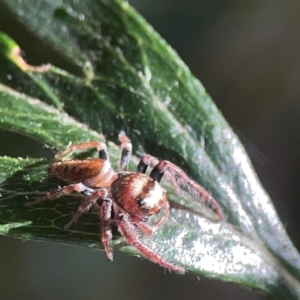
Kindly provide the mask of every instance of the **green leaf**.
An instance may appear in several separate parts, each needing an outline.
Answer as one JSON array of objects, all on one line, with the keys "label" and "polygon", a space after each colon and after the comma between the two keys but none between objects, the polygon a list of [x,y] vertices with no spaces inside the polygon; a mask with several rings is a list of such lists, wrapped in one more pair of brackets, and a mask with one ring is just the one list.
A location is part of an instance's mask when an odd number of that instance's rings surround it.
[{"label": "green leaf", "polygon": [[[177,55],[139,15],[126,2],[89,0],[84,2],[55,0],[41,0],[31,1],[3,0],[27,27],[69,63],[69,67],[63,70],[56,66],[32,67],[20,58],[18,45],[3,33],[0,37],[0,63],[4,66],[0,71],[1,92],[0,117],[1,128],[22,133],[57,149],[63,149],[69,143],[103,138],[88,128],[103,133],[108,140],[115,141],[119,130],[124,129],[133,141],[136,150],[140,146],[155,155],[175,162],[213,194],[228,217],[227,222],[215,223],[207,217],[209,212],[184,195],[178,198],[168,186],[169,197],[173,204],[171,215],[166,225],[150,239],[144,241],[165,258],[195,273],[216,277],[223,280],[237,282],[258,289],[279,299],[298,299],[300,295],[300,257],[285,231],[266,192],[262,188],[243,148],[199,81],[193,76]],[[28,209],[23,207],[24,195],[1,201],[1,221],[8,234],[83,244],[94,246],[98,239],[97,219],[87,213],[70,232],[60,232],[60,227],[65,223],[80,201],[69,197],[60,201],[42,204],[38,208]],[[37,189],[39,181],[31,179],[31,172],[40,174],[35,166],[13,162],[8,158],[2,158],[11,170],[3,172],[6,184],[20,180],[22,184]],[[132,247],[123,246],[122,240],[117,239],[114,246],[120,250],[136,253]],[[116,146],[111,145],[113,161],[117,161]],[[31,225],[7,228],[7,224],[27,224],[32,221]],[[21,176],[13,168],[22,168]],[[12,208],[20,213],[11,214]]]}]

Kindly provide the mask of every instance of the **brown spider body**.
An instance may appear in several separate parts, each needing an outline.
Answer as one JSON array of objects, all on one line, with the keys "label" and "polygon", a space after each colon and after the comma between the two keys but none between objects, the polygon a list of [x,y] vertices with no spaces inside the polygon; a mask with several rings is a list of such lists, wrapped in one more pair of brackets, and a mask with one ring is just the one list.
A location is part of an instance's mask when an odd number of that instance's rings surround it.
[{"label": "brown spider body", "polygon": [[166,191],[162,188],[160,184],[145,174],[139,173],[128,173],[120,176],[112,183],[111,187],[111,191],[112,197],[117,204],[123,209],[127,212],[143,220],[148,219],[151,215],[158,214],[162,207],[165,207],[167,200],[166,195]]},{"label": "brown spider body", "polygon": [[[211,195],[202,187],[190,178],[177,166],[167,161],[161,161],[149,155],[145,155],[141,160],[137,168],[137,172],[126,172],[132,148],[131,142],[125,134],[121,132],[118,139],[122,142],[121,149],[120,172],[116,173],[111,166],[105,144],[98,142],[89,142],[72,146],[63,152],[57,154],[56,157],[62,157],[73,151],[92,148],[96,148],[99,152],[99,159],[92,158],[81,160],[71,160],[54,163],[50,168],[51,173],[63,180],[72,183],[62,188],[48,193],[46,197],[38,198],[26,205],[33,205],[45,200],[52,200],[61,196],[76,191],[88,196],[78,208],[71,220],[64,228],[68,229],[78,218],[94,204],[100,207],[100,212],[102,240],[108,259],[112,260],[113,256],[110,244],[112,237],[110,226],[110,220],[115,222],[128,244],[133,245],[145,256],[152,261],[178,273],[184,273],[184,269],[166,261],[141,241],[139,231],[146,235],[150,235],[164,223],[170,211],[165,189],[159,183],[163,175],[172,183],[175,189],[181,188],[185,190],[198,200],[202,201],[211,207],[222,220],[223,214],[221,208]],[[160,213],[160,218],[151,226],[147,225],[147,220],[152,216]],[[149,176],[145,174],[149,164],[154,166]]]},{"label": "brown spider body", "polygon": [[110,186],[111,181],[116,178],[116,174],[112,169],[109,161],[97,158],[90,158],[83,160],[74,160],[59,162],[52,164],[50,168],[50,172],[59,178],[70,183],[81,182],[85,185],[91,187],[95,187],[99,188],[101,187]]}]

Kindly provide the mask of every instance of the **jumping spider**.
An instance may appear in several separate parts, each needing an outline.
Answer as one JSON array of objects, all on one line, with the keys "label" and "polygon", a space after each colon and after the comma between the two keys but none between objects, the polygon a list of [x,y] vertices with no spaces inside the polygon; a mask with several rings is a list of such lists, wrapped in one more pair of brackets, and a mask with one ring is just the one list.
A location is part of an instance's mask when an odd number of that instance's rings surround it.
[{"label": "jumping spider", "polygon": [[[132,143],[122,130],[119,135],[121,146],[120,172],[116,173],[111,167],[105,143],[94,141],[73,145],[55,156],[60,158],[74,151],[95,148],[99,151],[99,158],[90,158],[82,160],[72,160],[57,162],[51,165],[50,171],[59,178],[72,184],[48,193],[45,197],[38,198],[34,201],[26,203],[29,206],[45,200],[51,200],[73,192],[79,192],[87,196],[84,202],[80,205],[70,221],[63,228],[68,229],[78,218],[95,203],[100,209],[100,217],[102,224],[102,242],[109,260],[113,260],[113,254],[110,245],[112,234],[109,224],[111,220],[116,223],[119,231],[125,239],[127,243],[137,248],[145,257],[167,269],[180,273],[184,273],[184,268],[169,263],[142,242],[139,235],[139,231],[148,237],[165,222],[169,213],[169,204],[167,200],[165,189],[159,183],[163,175],[173,184],[174,188],[180,188],[186,191],[196,199],[205,202],[218,215],[219,219],[223,220],[223,213],[218,203],[205,189],[186,175],[179,167],[168,161],[158,159],[149,155],[144,155],[137,166],[137,172],[126,172],[132,150]],[[150,216],[158,214],[162,210],[161,217],[151,226],[146,223]],[[154,166],[149,176],[145,174],[149,165]]]}]

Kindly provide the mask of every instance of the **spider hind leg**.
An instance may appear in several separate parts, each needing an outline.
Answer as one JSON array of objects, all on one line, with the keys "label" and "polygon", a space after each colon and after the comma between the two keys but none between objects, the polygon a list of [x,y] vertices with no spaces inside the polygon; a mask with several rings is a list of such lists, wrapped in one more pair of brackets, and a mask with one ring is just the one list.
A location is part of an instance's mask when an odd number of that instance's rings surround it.
[{"label": "spider hind leg", "polygon": [[93,149],[91,148],[95,148],[98,150],[99,154],[99,158],[106,160],[109,160],[109,157],[105,143],[97,141],[89,141],[91,142],[87,142],[73,145],[69,147],[65,150],[56,154],[55,157],[56,158],[60,159],[75,151]]},{"label": "spider hind leg", "polygon": [[46,196],[42,197],[39,197],[33,201],[27,202],[26,201],[25,206],[29,206],[37,204],[43,201],[49,200],[51,201],[56,199],[60,197],[61,196],[70,194],[73,192],[79,192],[85,194],[90,194],[94,192],[94,189],[88,187],[81,183],[77,183],[75,184],[71,184],[62,188],[47,193]]}]

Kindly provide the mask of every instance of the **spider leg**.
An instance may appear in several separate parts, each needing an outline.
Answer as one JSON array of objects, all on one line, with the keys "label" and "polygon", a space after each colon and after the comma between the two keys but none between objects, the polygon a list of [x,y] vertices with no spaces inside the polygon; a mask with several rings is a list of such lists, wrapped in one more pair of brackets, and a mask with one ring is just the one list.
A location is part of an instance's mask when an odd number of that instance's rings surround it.
[{"label": "spider leg", "polygon": [[101,234],[102,232],[101,239],[108,259],[112,261],[113,259],[113,255],[112,250],[110,245],[112,238],[112,232],[109,223],[110,218],[111,220],[111,215],[113,202],[112,200],[108,198],[102,198],[104,199],[99,198],[97,202],[98,206],[100,206],[100,218],[102,222],[101,227]]},{"label": "spider leg", "polygon": [[84,194],[89,195],[94,192],[94,189],[88,187],[81,183],[76,183],[78,184],[71,184],[60,189],[47,193],[46,196],[42,197],[39,197],[33,201],[32,201],[25,203],[25,206],[29,206],[34,205],[46,200],[53,200],[63,195],[67,195],[75,191],[78,192],[80,192]]},{"label": "spider leg", "polygon": [[152,227],[151,227],[142,220],[135,216],[129,216],[129,221],[134,224],[141,230],[143,234],[147,236],[151,236],[152,235],[154,231]]},{"label": "spider leg", "polygon": [[174,164],[166,160],[160,161],[156,158],[150,155],[144,155],[141,160],[137,168],[137,172],[145,173],[147,169],[148,165],[156,165],[150,173],[150,177],[159,182],[163,175],[168,179],[175,188],[177,190],[178,187],[186,191],[193,197],[200,201],[204,201],[206,205],[212,209],[218,216],[220,220],[224,220],[224,215],[222,209],[214,198],[199,184],[190,178],[185,174],[183,170]]},{"label": "spider leg", "polygon": [[[153,167],[154,167],[159,164],[160,160],[150,155],[144,155],[141,159],[137,167],[137,172],[142,173],[146,173],[147,169],[149,165]],[[175,181],[173,176],[172,176],[168,173],[163,174],[162,172],[161,175],[157,174],[156,175],[160,181],[161,178],[164,174],[164,176],[172,185],[176,193],[176,194],[180,194],[180,189],[178,185]],[[157,180],[157,178],[154,179]]]},{"label": "spider leg", "polygon": [[121,131],[118,136],[119,140],[121,143],[121,156],[119,165],[120,171],[127,171],[130,158],[132,150],[132,144],[130,140],[126,135],[124,131]]},{"label": "spider leg", "polygon": [[105,189],[99,189],[97,190],[96,190],[82,203],[80,205],[77,209],[69,223],[68,223],[65,225],[64,225],[63,229],[67,230],[72,224],[76,222],[78,218],[94,204],[96,203],[98,199],[105,198],[108,194],[107,190]]},{"label": "spider leg", "polygon": [[107,150],[105,143],[104,143],[97,141],[92,141],[90,142],[82,143],[74,145],[69,147],[64,151],[60,152],[55,155],[55,158],[61,158],[67,155],[72,152],[80,150],[85,150],[95,148],[99,151],[99,158],[106,160],[109,160],[109,158]]},{"label": "spider leg", "polygon": [[200,201],[204,201],[204,203],[214,211],[218,216],[220,220],[224,220],[224,215],[222,210],[217,201],[199,184],[187,176],[181,168],[170,162],[165,160],[162,160],[155,166],[150,174],[150,177],[158,177],[157,173],[162,173],[162,174],[166,173],[173,177],[177,185],[182,189],[188,192],[191,196]]},{"label": "spider leg", "polygon": [[184,268],[177,266],[174,265],[170,263],[165,260],[144,244],[139,240],[137,232],[135,230],[134,226],[130,222],[127,214],[121,214],[123,215],[119,215],[119,217],[117,220],[118,227],[120,232],[124,237],[126,240],[128,244],[132,245],[138,249],[142,254],[150,260],[162,266],[163,267],[176,272],[182,274],[185,272]]},{"label": "spider leg", "polygon": [[144,155],[141,159],[137,167],[137,172],[142,173],[146,173],[148,166],[150,165],[154,166],[158,164],[159,162],[160,161],[156,158],[150,155]]}]

